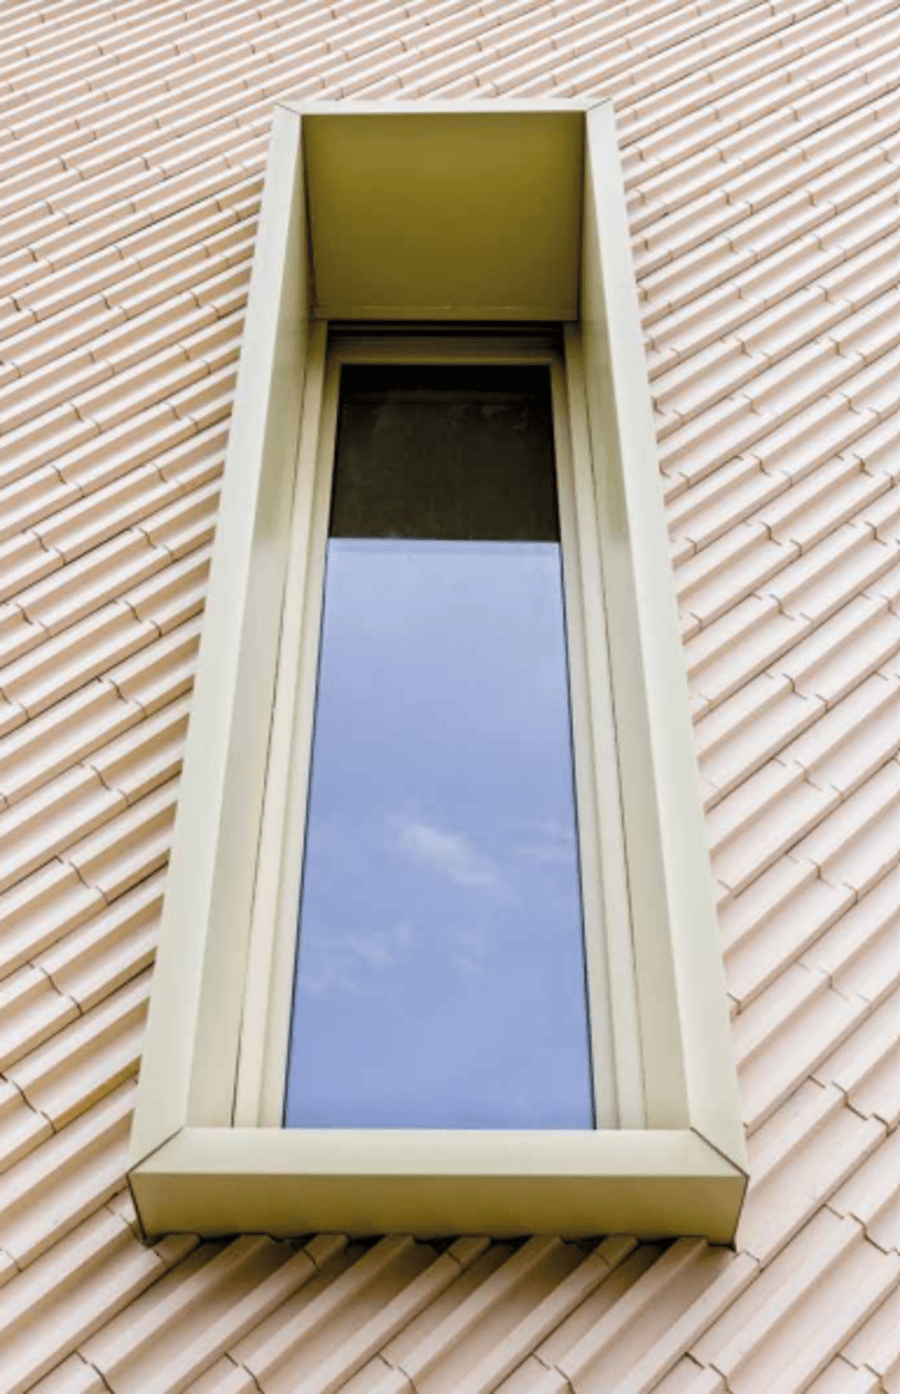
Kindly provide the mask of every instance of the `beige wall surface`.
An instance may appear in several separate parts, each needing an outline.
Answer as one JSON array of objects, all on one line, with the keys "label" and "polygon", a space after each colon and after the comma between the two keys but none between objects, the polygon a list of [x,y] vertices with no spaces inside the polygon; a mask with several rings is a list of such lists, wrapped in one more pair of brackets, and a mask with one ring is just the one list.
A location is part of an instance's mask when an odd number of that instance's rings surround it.
[{"label": "beige wall surface", "polygon": [[[350,1394],[754,1394],[761,1391],[868,1394],[900,1389],[900,292],[900,4],[891,0],[23,0],[0,6],[0,1215],[0,1390],[64,1394],[280,1394],[345,1390]],[[688,1239],[658,1247],[615,1236],[592,1243],[382,1240],[365,1246],[339,1236],[141,1244],[122,1176],[204,597],[272,105],[288,93],[305,97],[612,96],[616,107],[668,513],[753,1178],[735,1254]]]}]

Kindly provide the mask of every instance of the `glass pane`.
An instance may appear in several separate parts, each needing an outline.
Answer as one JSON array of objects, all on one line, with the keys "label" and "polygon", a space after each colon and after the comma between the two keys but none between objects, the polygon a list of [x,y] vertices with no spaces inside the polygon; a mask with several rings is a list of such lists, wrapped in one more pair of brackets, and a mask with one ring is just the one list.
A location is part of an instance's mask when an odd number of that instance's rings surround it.
[{"label": "glass pane", "polygon": [[344,370],[329,539],[285,1120],[297,1127],[592,1128],[593,1112],[559,535],[547,370],[482,367],[474,369],[353,368]]}]

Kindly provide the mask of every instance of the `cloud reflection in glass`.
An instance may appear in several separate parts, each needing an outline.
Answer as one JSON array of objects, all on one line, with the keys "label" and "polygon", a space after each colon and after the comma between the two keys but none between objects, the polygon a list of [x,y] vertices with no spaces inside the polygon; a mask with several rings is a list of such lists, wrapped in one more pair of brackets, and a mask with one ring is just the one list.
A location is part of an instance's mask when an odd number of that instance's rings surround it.
[{"label": "cloud reflection in glass", "polygon": [[328,550],[285,1119],[293,1127],[546,1129],[594,1127],[561,567],[546,370],[479,368],[448,373],[438,369],[345,369]]}]

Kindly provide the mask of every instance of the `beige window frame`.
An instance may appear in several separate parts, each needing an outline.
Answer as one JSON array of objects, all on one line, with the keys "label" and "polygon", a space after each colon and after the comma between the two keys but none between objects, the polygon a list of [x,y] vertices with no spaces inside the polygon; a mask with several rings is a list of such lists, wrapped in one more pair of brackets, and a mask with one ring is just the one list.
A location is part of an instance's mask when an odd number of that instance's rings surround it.
[{"label": "beige window frame", "polygon": [[[598,1127],[643,1127],[644,1104],[624,851],[595,504],[589,454],[582,448],[587,436],[580,337],[574,325],[565,332],[564,348],[557,335],[467,335],[340,332],[327,343],[323,325],[311,340],[307,372],[310,386],[303,412],[271,741],[239,1051],[235,1117],[237,1126],[279,1126],[282,1120],[306,814],[330,495],[335,449],[341,367],[348,363],[544,365],[550,374],[569,664],[594,1099]],[[447,1139],[434,1135],[435,1148],[447,1146]]]},{"label": "beige window frame", "polygon": [[[607,102],[283,105],[275,116],[199,667],[132,1140],[130,1182],[144,1232],[406,1232],[702,1234],[717,1242],[732,1241],[747,1178],[722,969],[612,111]],[[593,1132],[496,1132],[304,1130],[281,1127],[326,531],[341,362],[393,360],[546,362],[551,373],[564,566],[594,1070],[603,1111]],[[542,336],[509,328],[517,321],[561,325],[562,352]],[[371,321],[411,321],[410,332],[374,333]],[[471,320],[505,334],[463,332]],[[337,321],[356,321],[356,336],[337,331]]]}]

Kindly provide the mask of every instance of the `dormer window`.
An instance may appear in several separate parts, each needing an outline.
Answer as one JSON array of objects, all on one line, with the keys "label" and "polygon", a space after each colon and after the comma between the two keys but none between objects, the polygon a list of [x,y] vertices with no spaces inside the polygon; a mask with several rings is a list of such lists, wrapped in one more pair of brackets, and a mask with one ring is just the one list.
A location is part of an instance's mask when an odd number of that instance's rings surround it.
[{"label": "dormer window", "polygon": [[416,1233],[701,1235],[730,1242],[747,1183],[734,1066],[611,106],[593,102],[376,105],[288,103],[276,113],[132,1149],[131,1185],[144,1231]]}]

